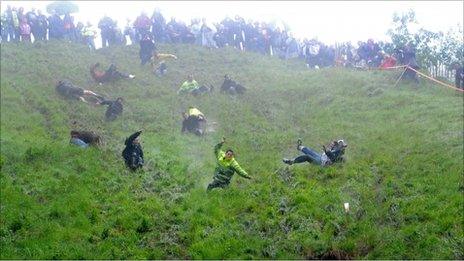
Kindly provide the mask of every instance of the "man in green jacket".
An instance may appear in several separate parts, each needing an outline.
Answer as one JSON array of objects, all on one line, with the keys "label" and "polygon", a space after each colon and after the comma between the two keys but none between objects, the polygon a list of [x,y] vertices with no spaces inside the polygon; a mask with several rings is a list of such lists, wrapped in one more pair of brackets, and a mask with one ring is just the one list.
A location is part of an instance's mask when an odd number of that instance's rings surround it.
[{"label": "man in green jacket", "polygon": [[195,80],[194,79],[192,74],[188,75],[188,80],[183,83],[177,93],[180,94],[188,93],[193,95],[195,96],[212,91],[212,89],[210,86],[209,88],[203,85],[201,86],[199,86],[198,82]]},{"label": "man in green jacket", "polygon": [[234,153],[230,148],[225,152],[221,150],[222,145],[226,142],[224,137],[221,142],[217,144],[214,148],[214,152],[217,160],[217,165],[215,171],[214,177],[212,182],[208,185],[207,190],[208,191],[215,188],[224,188],[228,186],[232,177],[235,172],[239,175],[250,180],[251,178],[245,170],[243,170],[234,158]]}]

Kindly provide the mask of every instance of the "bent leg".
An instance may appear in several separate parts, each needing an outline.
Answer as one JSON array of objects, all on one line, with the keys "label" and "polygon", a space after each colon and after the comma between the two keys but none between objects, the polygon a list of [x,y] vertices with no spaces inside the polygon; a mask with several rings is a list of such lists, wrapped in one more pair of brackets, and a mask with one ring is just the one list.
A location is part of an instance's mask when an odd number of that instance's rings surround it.
[{"label": "bent leg", "polygon": [[321,162],[321,155],[313,150],[307,147],[305,147],[303,146],[301,150],[303,153],[311,158],[311,160],[317,164],[320,164]]}]

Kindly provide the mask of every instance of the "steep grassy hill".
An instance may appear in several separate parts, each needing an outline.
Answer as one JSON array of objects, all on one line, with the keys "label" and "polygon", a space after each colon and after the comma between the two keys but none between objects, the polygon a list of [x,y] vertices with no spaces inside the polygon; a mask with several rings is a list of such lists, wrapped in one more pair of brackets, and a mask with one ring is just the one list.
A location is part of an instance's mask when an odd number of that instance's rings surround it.
[{"label": "steep grassy hill", "polygon": [[[178,54],[179,60],[168,62],[168,75],[162,79],[152,75],[148,66],[140,67],[137,46],[116,47],[91,52],[82,46],[52,42],[29,45],[1,44],[1,151],[0,258],[5,259],[130,259],[238,258],[293,259],[309,258],[464,259],[464,241],[463,228],[464,207],[463,156],[463,96],[453,91],[423,82],[419,86],[404,84],[393,87],[397,72],[361,71],[337,68],[308,71],[300,61],[286,61],[230,49],[212,50],[187,45],[159,46],[160,51]],[[346,163],[324,168],[307,164],[287,166],[280,159],[298,155],[295,148],[296,138],[302,138],[305,144],[316,149],[334,138],[344,138],[349,144]],[[63,78],[112,98],[125,97],[124,115],[113,122],[104,122],[105,108],[63,99],[55,93],[55,83]],[[236,151],[238,162],[255,178],[249,181],[235,176],[229,188],[205,193],[206,186],[212,179],[215,163],[213,147],[223,136],[227,137],[227,145]],[[201,97],[178,97],[176,91],[188,73],[193,73],[199,83],[210,83],[219,87],[226,73],[250,89],[244,97],[230,97],[217,92]],[[121,156],[124,139],[138,129],[144,130],[141,137],[147,161],[143,171],[132,173],[125,168]],[[205,113],[215,130],[202,138],[181,134],[181,113],[191,104]],[[92,81],[88,72],[89,64],[98,61],[105,67],[114,62],[122,70],[136,74],[136,79],[99,86]],[[69,131],[73,128],[92,130],[104,136],[105,145],[100,149],[82,149],[69,145]],[[351,210],[347,215],[343,208],[343,202],[349,202]]]}]

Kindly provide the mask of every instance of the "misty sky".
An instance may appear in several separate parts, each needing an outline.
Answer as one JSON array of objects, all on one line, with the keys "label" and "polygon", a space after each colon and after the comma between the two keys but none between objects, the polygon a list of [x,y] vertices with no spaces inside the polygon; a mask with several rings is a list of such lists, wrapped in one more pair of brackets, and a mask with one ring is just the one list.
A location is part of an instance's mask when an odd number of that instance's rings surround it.
[{"label": "misty sky", "polygon": [[[434,31],[440,30],[445,31],[452,27],[463,26],[463,1],[323,1],[193,1],[73,1],[80,6],[80,12],[75,14],[76,21],[89,21],[96,25],[101,17],[105,14],[118,20],[118,26],[123,27],[126,23],[126,18],[133,20],[143,9],[150,17],[155,7],[160,8],[167,21],[173,16],[189,23],[191,18],[198,17],[205,17],[210,21],[220,21],[226,16],[233,17],[237,14],[247,19],[270,21],[274,19],[286,21],[294,35],[299,38],[311,38],[315,37],[329,44],[334,42],[349,41],[355,42],[369,38],[377,40],[389,40],[385,33],[391,26],[393,12],[403,13],[409,9],[413,9],[419,22],[417,28],[422,27]],[[45,10],[45,6],[52,1],[1,1],[2,12],[7,5],[22,6],[28,11],[32,6]]]}]

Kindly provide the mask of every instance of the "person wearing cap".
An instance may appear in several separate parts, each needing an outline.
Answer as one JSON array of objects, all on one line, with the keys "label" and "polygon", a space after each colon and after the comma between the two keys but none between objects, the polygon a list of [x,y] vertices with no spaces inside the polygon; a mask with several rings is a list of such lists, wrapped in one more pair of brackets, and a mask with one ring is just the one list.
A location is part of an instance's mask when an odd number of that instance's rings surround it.
[{"label": "person wearing cap", "polygon": [[337,162],[341,162],[344,160],[343,156],[347,145],[344,140],[333,141],[329,144],[328,149],[323,145],[323,152],[321,155],[314,150],[310,148],[303,146],[300,138],[297,143],[297,150],[303,152],[304,154],[297,157],[293,159],[288,159],[284,158],[283,161],[286,164],[291,165],[295,163],[300,163],[307,162],[322,166],[327,166]]},{"label": "person wearing cap", "polygon": [[214,152],[217,160],[217,164],[213,180],[207,187],[207,192],[215,188],[223,188],[228,187],[231,179],[235,173],[247,179],[252,179],[245,170],[243,170],[235,159],[233,150],[227,148],[226,152],[222,151],[221,148],[225,142],[225,138],[223,138],[221,142],[217,144],[214,148]]},{"label": "person wearing cap", "polygon": [[182,123],[182,133],[185,133],[186,131],[191,132],[199,136],[203,135],[205,132],[206,119],[204,115],[201,111],[196,108],[191,106],[189,108],[187,112],[182,114],[184,119]]},{"label": "person wearing cap", "polygon": [[143,131],[138,131],[129,136],[125,141],[125,146],[126,146],[122,152],[122,155],[125,161],[126,166],[132,170],[133,171],[143,167],[144,161],[144,156],[143,152],[142,147],[140,144],[139,136],[142,132]]}]

